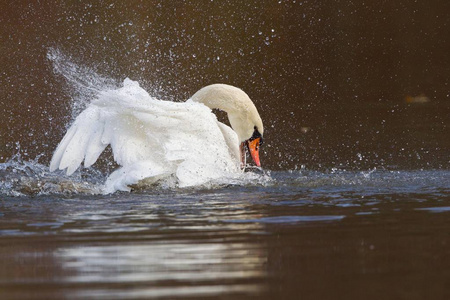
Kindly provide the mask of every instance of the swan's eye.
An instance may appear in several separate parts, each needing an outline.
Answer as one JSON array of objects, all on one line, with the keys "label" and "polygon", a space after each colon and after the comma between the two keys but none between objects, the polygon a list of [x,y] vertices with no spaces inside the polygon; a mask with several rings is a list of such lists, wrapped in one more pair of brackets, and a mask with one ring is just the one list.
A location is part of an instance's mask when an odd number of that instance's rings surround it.
[{"label": "swan's eye", "polygon": [[258,130],[256,126],[254,127],[254,131],[250,139],[249,140],[251,141],[259,138],[260,140],[260,142],[258,143],[262,144],[262,136]]}]

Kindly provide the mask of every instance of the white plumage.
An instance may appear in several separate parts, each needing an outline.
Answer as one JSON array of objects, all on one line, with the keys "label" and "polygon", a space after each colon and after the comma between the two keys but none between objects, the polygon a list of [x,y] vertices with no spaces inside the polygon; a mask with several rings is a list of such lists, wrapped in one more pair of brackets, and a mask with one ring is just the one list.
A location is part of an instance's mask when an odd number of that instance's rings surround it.
[{"label": "white plumage", "polygon": [[[130,190],[129,185],[140,183],[149,184],[166,177],[175,177],[180,187],[198,185],[231,173],[240,172],[240,156],[239,143],[249,139],[256,125],[263,134],[262,122],[252,102],[244,92],[234,87],[226,85],[213,85],[202,89],[189,100],[183,103],[158,100],[152,97],[134,81],[126,78],[123,88],[101,92],[75,120],[58,146],[50,163],[50,170],[65,169],[68,175],[73,174],[84,160],[84,166],[89,167],[94,164],[107,145],[111,145],[114,159],[121,167],[112,173],[108,178],[105,185],[105,192],[110,193],[119,190],[126,191]],[[227,110],[233,129],[217,121],[216,117],[211,111],[211,107]],[[235,108],[235,112],[222,104]],[[238,136],[235,126],[239,128],[237,132],[244,136]],[[243,104],[249,108],[238,107]],[[216,102],[210,103],[214,98]]]}]

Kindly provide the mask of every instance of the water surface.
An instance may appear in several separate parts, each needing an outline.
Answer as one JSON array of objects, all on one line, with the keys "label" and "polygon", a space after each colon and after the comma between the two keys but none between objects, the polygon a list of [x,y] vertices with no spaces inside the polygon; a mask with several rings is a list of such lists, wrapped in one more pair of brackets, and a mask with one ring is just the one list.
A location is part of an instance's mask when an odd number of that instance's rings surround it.
[{"label": "water surface", "polygon": [[318,172],[304,170],[292,172],[272,172],[251,183],[222,185],[213,188],[179,189],[156,188],[152,190],[106,195],[93,195],[72,190],[61,194],[49,193],[47,189],[33,190],[33,195],[26,195],[16,182],[17,195],[12,197],[10,190],[3,190],[0,205],[0,249],[1,255],[0,288],[3,299],[129,299],[169,298],[192,299],[206,298],[239,299],[255,298],[262,299],[286,298],[323,299],[445,299],[449,296],[450,265],[448,259],[450,250],[450,173],[446,171],[394,171],[372,170],[365,172],[340,171]]}]

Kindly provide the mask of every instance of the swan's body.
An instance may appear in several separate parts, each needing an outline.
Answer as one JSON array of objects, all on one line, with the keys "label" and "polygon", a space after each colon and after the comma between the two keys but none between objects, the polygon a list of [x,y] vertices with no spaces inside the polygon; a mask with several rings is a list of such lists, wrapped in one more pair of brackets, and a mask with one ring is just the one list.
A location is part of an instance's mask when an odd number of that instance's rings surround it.
[{"label": "swan's body", "polygon": [[[84,166],[88,167],[94,164],[107,145],[111,145],[115,161],[122,166],[108,177],[104,191],[108,193],[118,190],[130,190],[129,185],[140,182],[151,183],[166,177],[175,176],[179,186],[191,186],[201,184],[229,173],[240,172],[242,164],[242,144],[249,140],[258,141],[251,154],[259,166],[258,146],[263,130],[262,121],[252,101],[242,90],[228,85],[220,84],[211,85],[200,90],[189,100],[183,103],[155,100],[133,80],[125,79],[123,88],[103,92],[77,117],[56,149],[50,164],[50,170],[67,169],[67,174],[72,174],[84,160]],[[211,109],[216,108],[226,111],[233,129],[217,120]]]}]

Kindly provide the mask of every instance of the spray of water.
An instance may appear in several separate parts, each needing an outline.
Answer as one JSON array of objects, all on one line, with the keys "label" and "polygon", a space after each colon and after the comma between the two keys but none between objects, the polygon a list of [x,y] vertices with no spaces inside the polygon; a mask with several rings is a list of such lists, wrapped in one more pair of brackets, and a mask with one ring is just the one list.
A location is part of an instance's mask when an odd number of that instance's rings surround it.
[{"label": "spray of water", "polygon": [[[26,161],[18,153],[6,162],[0,165],[0,177],[5,179],[0,182],[0,194],[11,196],[34,195],[69,194],[95,194],[102,193],[104,183],[108,175],[112,172],[110,163],[107,172],[100,171],[94,167],[88,168],[82,168],[70,176],[65,175],[63,171],[49,172],[48,166],[41,164],[38,156],[35,160]],[[51,62],[56,76],[62,76],[68,84],[71,103],[72,120],[83,110],[103,91],[116,89],[120,87],[119,81],[99,74],[94,66],[87,66],[75,62],[74,58],[70,57],[56,48],[49,48],[47,56]],[[212,189],[230,185],[269,185],[272,180],[269,172],[249,172],[242,174],[231,174],[227,177],[212,181],[195,188],[203,188]],[[162,189],[178,189],[176,181],[169,179],[158,182],[143,190]]]},{"label": "spray of water", "polygon": [[72,113],[72,118],[74,118],[95,98],[97,94],[103,90],[114,89],[118,88],[119,85],[117,80],[100,75],[96,70],[95,65],[89,67],[85,65],[75,63],[73,58],[68,56],[56,48],[50,48],[47,53],[47,57],[52,63],[54,71],[57,76],[62,76],[66,81],[70,89]]},{"label": "spray of water", "polygon": [[48,166],[39,163],[39,156],[33,160],[23,160],[20,154],[16,154],[9,160],[4,163],[0,163],[0,178],[3,178],[0,182],[0,194],[7,196],[25,196],[46,195],[59,194],[63,195],[72,194],[86,194],[91,195],[101,193],[104,175],[96,169],[86,169],[78,172],[70,177],[66,176],[61,172],[49,172]]}]

